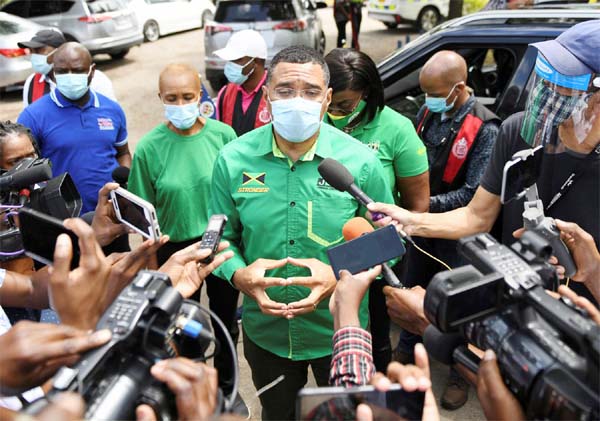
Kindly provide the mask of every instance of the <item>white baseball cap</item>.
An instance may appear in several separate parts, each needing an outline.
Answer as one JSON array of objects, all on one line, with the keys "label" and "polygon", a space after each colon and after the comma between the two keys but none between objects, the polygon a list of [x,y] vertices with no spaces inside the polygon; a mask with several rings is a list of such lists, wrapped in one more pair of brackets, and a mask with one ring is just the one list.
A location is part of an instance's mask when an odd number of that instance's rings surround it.
[{"label": "white baseball cap", "polygon": [[265,41],[261,34],[254,30],[246,29],[234,33],[229,39],[225,47],[214,52],[219,57],[228,61],[232,61],[246,56],[256,58],[267,59],[267,46]]}]

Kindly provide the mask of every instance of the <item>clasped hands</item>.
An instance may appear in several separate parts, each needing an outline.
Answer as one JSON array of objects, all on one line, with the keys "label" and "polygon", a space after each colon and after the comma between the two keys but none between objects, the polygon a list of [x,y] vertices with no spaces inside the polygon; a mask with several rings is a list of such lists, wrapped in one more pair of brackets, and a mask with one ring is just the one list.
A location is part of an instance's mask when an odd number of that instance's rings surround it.
[{"label": "clasped hands", "polygon": [[[300,259],[289,257],[280,260],[264,259],[258,259],[248,266],[237,270],[234,274],[232,281],[236,288],[255,300],[264,314],[282,317],[289,319],[297,316],[315,311],[321,301],[332,294],[336,285],[336,280],[332,268],[328,265],[315,258]],[[305,286],[311,290],[310,294],[304,299],[286,304],[274,301],[268,296],[266,289],[272,287],[293,285]],[[311,275],[286,278],[265,276],[266,271],[283,267],[288,264],[306,268],[310,270]]]}]

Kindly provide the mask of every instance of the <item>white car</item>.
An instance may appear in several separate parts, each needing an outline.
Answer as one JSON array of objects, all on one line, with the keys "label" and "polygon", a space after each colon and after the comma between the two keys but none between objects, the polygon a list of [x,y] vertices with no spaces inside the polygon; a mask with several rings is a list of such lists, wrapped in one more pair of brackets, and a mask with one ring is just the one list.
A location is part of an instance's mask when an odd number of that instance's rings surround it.
[{"label": "white car", "polygon": [[212,20],[214,15],[215,7],[211,0],[129,0],[129,7],[135,11],[139,23],[142,29],[145,40],[152,42],[158,40],[159,37],[168,34],[198,28],[202,28],[207,21]]},{"label": "white car", "polygon": [[406,22],[415,23],[418,30],[427,31],[438,25],[444,19],[448,16],[449,6],[450,0],[368,0],[368,10],[369,18],[381,21],[389,28],[395,28],[398,24]]}]

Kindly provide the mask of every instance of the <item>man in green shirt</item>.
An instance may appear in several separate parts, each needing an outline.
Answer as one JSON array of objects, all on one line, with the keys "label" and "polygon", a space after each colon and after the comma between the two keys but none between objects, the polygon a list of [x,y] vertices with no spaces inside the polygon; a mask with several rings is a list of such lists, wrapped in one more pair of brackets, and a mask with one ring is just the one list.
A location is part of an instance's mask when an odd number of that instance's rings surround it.
[{"label": "man in green shirt", "polygon": [[[382,165],[371,150],[342,132],[321,122],[331,99],[328,68],[320,54],[307,47],[296,46],[283,49],[271,62],[267,83],[263,90],[273,122],[248,133],[222,149],[214,169],[210,210],[214,213],[224,213],[230,218],[223,237],[230,242],[235,255],[216,272],[245,294],[243,318],[245,356],[251,368],[254,385],[259,389],[285,375],[280,383],[264,392],[260,397],[263,408],[262,418],[266,420],[294,419],[294,398],[306,382],[308,365],[312,367],[318,386],[327,385],[332,348],[333,324],[327,301],[335,286],[335,278],[326,256],[327,248],[343,241],[342,228],[347,220],[366,211],[351,195],[333,189],[320,176],[316,168],[324,158],[330,157],[339,161],[352,173],[358,186],[375,200],[392,203],[393,199]],[[362,301],[361,322],[363,328],[367,323],[367,301]]]}]

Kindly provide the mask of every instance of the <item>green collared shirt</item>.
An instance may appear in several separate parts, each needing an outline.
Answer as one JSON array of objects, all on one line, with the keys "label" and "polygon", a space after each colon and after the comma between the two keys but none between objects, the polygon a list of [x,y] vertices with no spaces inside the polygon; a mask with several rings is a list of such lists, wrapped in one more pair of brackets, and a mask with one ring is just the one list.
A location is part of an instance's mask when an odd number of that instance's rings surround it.
[{"label": "green collared shirt", "polygon": [[[223,237],[230,242],[235,255],[217,269],[216,274],[230,281],[235,271],[260,258],[281,259],[289,256],[299,258],[316,258],[327,263],[326,249],[343,241],[342,228],[347,220],[367,212],[350,194],[335,190],[325,182],[317,171],[317,167],[324,158],[330,157],[339,161],[352,173],[358,186],[376,201],[391,203],[392,196],[381,164],[371,150],[337,129],[323,123],[315,146],[294,164],[273,143],[272,125],[268,124],[252,131],[225,146],[215,164],[211,196],[210,213],[225,213],[229,219]],[[323,300],[314,312],[288,320],[262,314],[256,302],[245,295],[243,321],[245,331],[257,345],[279,356],[296,360],[319,358],[332,353],[333,320],[328,308],[328,299]],[[290,303],[307,297],[310,289],[301,286],[267,288],[269,297],[277,302]],[[267,272],[267,276],[289,277],[310,275],[306,269],[289,265]],[[361,305],[361,325],[366,326],[368,318],[367,299]]]},{"label": "green collared shirt", "polygon": [[[383,166],[389,184],[392,188],[392,192],[398,204],[400,199],[397,184],[397,178],[410,177],[422,174],[429,170],[426,148],[417,134],[411,121],[387,106],[382,111],[377,113],[372,121],[367,123],[363,122],[351,131],[350,135],[375,151]],[[325,122],[332,124],[326,113]]]}]

